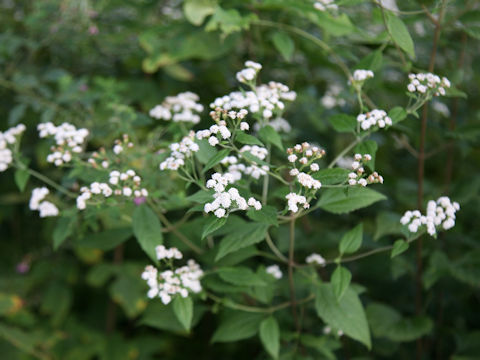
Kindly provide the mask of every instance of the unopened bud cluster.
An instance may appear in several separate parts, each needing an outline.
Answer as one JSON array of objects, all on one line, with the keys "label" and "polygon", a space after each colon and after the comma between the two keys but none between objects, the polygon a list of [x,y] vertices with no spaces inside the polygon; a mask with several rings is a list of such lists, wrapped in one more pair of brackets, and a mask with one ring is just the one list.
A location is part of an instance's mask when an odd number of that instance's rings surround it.
[{"label": "unopened bud cluster", "polygon": [[26,129],[25,124],[18,124],[17,126],[10,128],[4,132],[0,132],[0,172],[6,171],[13,160],[13,154],[12,149],[16,143],[19,137]]},{"label": "unopened bud cluster", "polygon": [[[265,176],[269,170],[269,166],[265,165],[261,166],[254,164],[247,165],[238,161],[240,160],[235,156],[226,156],[220,163],[227,167],[227,172],[232,174],[235,182],[243,178],[243,174],[248,175],[258,180],[261,176]],[[244,150],[240,152],[248,151],[244,149]]]},{"label": "unopened bud cluster", "polygon": [[156,106],[150,110],[149,115],[156,119],[162,119],[168,121],[172,120],[174,122],[189,122],[195,124],[200,123],[200,116],[197,114],[203,111],[203,105],[199,104],[199,96],[192,92],[184,92],[178,94],[175,96],[170,96],[166,97],[162,104]]},{"label": "unopened bud cluster", "polygon": [[81,194],[77,198],[76,202],[78,210],[84,210],[86,207],[86,202],[94,196],[97,195],[107,198],[113,195],[129,198],[133,197],[138,198],[148,196],[148,191],[144,188],[141,187],[141,179],[134,170],[130,169],[125,172],[120,172],[116,170],[110,172],[109,177],[109,182],[105,183],[95,182],[91,183],[89,187],[82,187],[80,190]]},{"label": "unopened bud cluster", "polygon": [[203,275],[203,271],[195,261],[191,259],[187,261],[187,265],[177,268],[173,268],[171,261],[177,259],[182,259],[183,255],[178,249],[174,248],[167,249],[162,244],[156,248],[157,259],[168,263],[170,262],[171,269],[165,270],[160,272],[157,268],[151,265],[146,266],[141,276],[147,283],[149,290],[147,294],[148,298],[153,298],[158,297],[166,305],[170,303],[174,297],[178,295],[184,298],[188,297],[190,293],[198,293],[202,291],[200,280]]},{"label": "unopened bud cluster", "polygon": [[392,125],[392,120],[387,114],[384,110],[375,109],[363,114],[359,114],[357,117],[357,121],[360,125],[363,130],[367,130],[371,128],[377,126],[380,128],[384,128]]},{"label": "unopened bud cluster", "polygon": [[422,215],[419,210],[407,211],[400,220],[401,224],[407,226],[410,232],[415,233],[424,225],[429,235],[436,236],[438,230],[448,230],[454,227],[455,224],[456,212],[461,208],[457,202],[453,202],[447,197],[443,196],[436,201],[430,200],[427,205],[426,215]]},{"label": "unopened bud cluster", "polygon": [[48,201],[44,200],[49,193],[48,188],[44,187],[39,188],[33,188],[31,196],[29,203],[29,208],[32,210],[39,210],[39,216],[43,218],[46,217],[53,217],[58,216],[59,212],[58,208],[52,203]]},{"label": "unopened bud cluster", "polygon": [[319,189],[321,185],[320,181],[314,179],[310,174],[319,171],[319,165],[315,161],[321,158],[325,155],[325,151],[316,146],[312,146],[307,141],[301,144],[297,144],[292,148],[287,148],[288,160],[293,166],[289,173],[291,176],[296,177],[297,181],[303,186],[309,189]]},{"label": "unopened bud cluster", "polygon": [[71,161],[74,155],[82,152],[83,151],[82,147],[86,139],[89,134],[88,130],[84,128],[78,129],[73,125],[68,123],[62,123],[61,125],[57,126],[50,122],[42,123],[37,126],[40,138],[53,137],[57,146],[51,146],[52,153],[47,156],[47,161],[54,164],[56,166],[60,166]]},{"label": "unopened bud cluster", "polygon": [[254,82],[255,79],[258,73],[262,68],[262,65],[258,63],[251,61],[246,61],[245,64],[245,68],[238,72],[237,71],[236,77],[239,82],[243,83],[247,83]]},{"label": "unopened bud cluster", "polygon": [[445,77],[441,78],[435,74],[429,73],[425,73],[413,74],[414,73],[408,75],[410,82],[407,87],[408,91],[412,93],[416,93],[425,94],[432,91],[435,96],[445,96],[446,92],[445,88],[450,88],[451,84],[449,80]]},{"label": "unopened bud cluster", "polygon": [[351,165],[353,171],[348,174],[348,181],[349,185],[353,186],[358,185],[365,187],[369,184],[378,183],[383,184],[383,177],[376,172],[376,171],[371,174],[367,176],[364,167],[364,163],[372,160],[372,156],[369,154],[354,154],[354,160]]}]

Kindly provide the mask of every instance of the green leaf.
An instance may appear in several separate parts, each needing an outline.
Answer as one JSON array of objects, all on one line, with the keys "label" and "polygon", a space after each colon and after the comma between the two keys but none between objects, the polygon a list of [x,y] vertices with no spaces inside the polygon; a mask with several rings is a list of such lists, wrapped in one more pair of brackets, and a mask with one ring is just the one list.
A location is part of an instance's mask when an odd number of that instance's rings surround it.
[{"label": "green leaf", "polygon": [[156,263],[158,262],[155,249],[159,245],[163,244],[163,236],[160,222],[157,216],[149,206],[143,203],[134,210],[132,222],[133,232],[138,242],[147,255]]},{"label": "green leaf", "polygon": [[229,154],[230,150],[226,149],[223,149],[215,154],[215,155],[211,157],[205,165],[203,170],[203,174],[204,173],[216,165],[220,163],[220,161],[224,159]]},{"label": "green leaf", "polygon": [[243,16],[235,9],[231,9],[225,10],[218,6],[217,6],[214,13],[212,17],[205,27],[206,32],[220,30],[224,35],[228,35],[235,32],[248,29],[251,21],[257,19],[256,15],[251,13],[247,16]]},{"label": "green leaf", "polygon": [[393,108],[388,112],[388,116],[392,119],[392,123],[394,124],[404,120],[407,116],[405,109],[399,106]]},{"label": "green leaf", "polygon": [[332,126],[337,132],[354,132],[356,128],[357,124],[355,117],[349,115],[343,114],[335,114],[328,119],[329,122]]},{"label": "green leaf", "polygon": [[115,302],[121,306],[128,318],[133,318],[143,312],[147,305],[147,301],[146,301],[144,284],[138,281],[138,278],[124,272],[119,272],[119,275],[111,285],[109,289],[111,295]]},{"label": "green leaf", "polygon": [[81,247],[88,248],[98,249],[106,251],[114,248],[125,241],[132,236],[132,231],[130,227],[124,227],[120,228],[115,228],[96,233],[88,234],[81,238],[75,241],[75,244]]},{"label": "green leaf", "polygon": [[207,190],[209,191],[204,190],[200,190],[186,198],[189,201],[204,204],[202,203],[208,202],[213,200],[213,196],[214,192],[213,190]]},{"label": "green leaf", "polygon": [[259,335],[262,343],[266,351],[275,359],[277,359],[279,355],[280,345],[280,332],[278,323],[274,317],[271,316],[261,322],[259,331]]},{"label": "green leaf", "polygon": [[284,148],[282,142],[281,137],[270,125],[266,125],[259,130],[258,134],[260,138],[263,142],[272,144],[277,147],[280,151],[284,151]]},{"label": "green leaf", "polygon": [[232,252],[243,248],[260,242],[265,239],[265,234],[268,228],[268,224],[258,223],[254,223],[248,224],[234,232],[231,232],[221,240],[219,247],[218,252],[214,260],[217,261],[226,255]]},{"label": "green leaf", "polygon": [[201,240],[202,238],[202,240],[210,234],[224,226],[227,220],[227,217],[225,217],[219,218],[211,216],[205,225],[203,229]]},{"label": "green leaf", "polygon": [[399,255],[404,252],[409,248],[409,244],[404,240],[402,239],[398,239],[400,240],[396,240],[393,246],[391,253],[391,258],[395,258],[394,257]]},{"label": "green leaf", "polygon": [[370,53],[366,56],[360,60],[360,61],[355,67],[355,69],[364,69],[371,70],[374,72],[380,70],[383,64],[383,57],[382,52],[381,50],[377,50]]},{"label": "green leaf", "polygon": [[175,315],[184,328],[189,332],[193,318],[193,300],[189,297],[185,298],[181,296],[177,296],[173,302],[173,310]]},{"label": "green leaf", "polygon": [[200,140],[196,139],[196,143],[199,145],[199,149],[200,150],[195,153],[195,157],[197,158],[200,163],[205,164],[218,152],[217,149],[209,144],[207,139],[202,139]]},{"label": "green leaf", "polygon": [[399,235],[403,234],[402,229],[403,231],[403,226],[400,222],[401,215],[395,213],[386,211],[382,211],[376,218],[375,222],[376,226],[374,235],[373,240],[376,241],[384,236],[389,235]]},{"label": "green leaf", "polygon": [[318,316],[325,322],[331,326],[342,331],[348,336],[364,344],[370,349],[371,347],[371,341],[369,329],[364,309],[355,291],[350,288],[346,290],[344,295],[340,301],[337,301],[332,285],[328,284],[319,284],[316,295],[315,306]]},{"label": "green leaf", "polygon": [[245,151],[240,153],[240,155],[248,161],[254,163],[258,165],[265,165],[271,167],[271,165],[255,156],[248,151]]},{"label": "green leaf", "polygon": [[259,140],[255,137],[251,135],[247,134],[243,132],[238,132],[235,138],[235,140],[243,144],[252,145],[264,146],[264,144]]},{"label": "green leaf", "polygon": [[401,19],[391,12],[387,12],[387,25],[388,29],[393,41],[402,49],[409,55],[414,58],[415,54],[414,44],[412,39],[407,28]]},{"label": "green leaf", "polygon": [[218,274],[222,280],[223,280],[234,285],[245,286],[265,286],[266,284],[260,276],[255,273],[250,269],[246,267],[236,266],[238,267],[226,267],[218,269]]},{"label": "green leaf", "polygon": [[16,184],[20,191],[20,193],[24,191],[30,177],[30,173],[27,170],[23,169],[17,169],[14,174],[14,179]]},{"label": "green leaf", "polygon": [[74,228],[73,227],[76,221],[76,216],[70,216],[66,217],[60,217],[57,221],[57,223],[53,231],[52,238],[53,236],[53,247],[56,251],[60,245],[72,234]]},{"label": "green leaf", "polygon": [[358,144],[355,148],[355,152],[363,155],[366,154],[370,154],[372,158],[370,161],[367,161],[363,163],[370,168],[373,172],[375,169],[375,164],[376,154],[378,147],[376,141],[372,140],[366,140]]},{"label": "green leaf", "polygon": [[265,205],[267,206],[263,206],[261,210],[259,210],[251,209],[247,211],[247,216],[252,220],[261,223],[269,225],[278,226],[277,214],[277,210],[273,206]]},{"label": "green leaf", "polygon": [[355,227],[344,235],[341,240],[339,246],[339,250],[341,254],[348,254],[356,252],[360,247],[362,242],[363,236],[363,223],[360,223]]},{"label": "green leaf", "polygon": [[183,6],[184,13],[187,20],[191,23],[197,26],[201,25],[206,17],[214,13],[217,4],[217,0],[186,0]]},{"label": "green leaf", "polygon": [[340,168],[328,168],[326,169],[322,169],[312,175],[315,179],[319,180],[323,185],[331,185],[340,184],[344,182],[348,179],[348,175],[351,170]]},{"label": "green leaf", "polygon": [[350,272],[346,267],[338,266],[331,276],[331,282],[336,299],[340,301],[344,295],[351,281],[352,276]]},{"label": "green leaf", "polygon": [[370,205],[381,200],[385,200],[387,198],[382,194],[369,188],[359,187],[352,188],[348,188],[348,192],[341,189],[330,188],[325,190],[318,203],[319,207],[329,212],[336,214],[348,213]]},{"label": "green leaf", "polygon": [[286,61],[290,62],[293,56],[295,48],[294,42],[291,38],[290,36],[283,32],[278,31],[272,36],[272,40],[275,47]]},{"label": "green leaf", "polygon": [[223,318],[219,326],[214,333],[211,340],[212,343],[217,342],[232,342],[252,337],[258,332],[259,325],[263,318],[263,314],[235,311],[237,312],[229,312],[228,315]]},{"label": "green leaf", "polygon": [[316,11],[316,23],[327,32],[334,36],[343,36],[351,33],[356,30],[355,26],[352,24],[348,16],[344,13],[338,16],[334,17],[326,12],[320,12]]}]

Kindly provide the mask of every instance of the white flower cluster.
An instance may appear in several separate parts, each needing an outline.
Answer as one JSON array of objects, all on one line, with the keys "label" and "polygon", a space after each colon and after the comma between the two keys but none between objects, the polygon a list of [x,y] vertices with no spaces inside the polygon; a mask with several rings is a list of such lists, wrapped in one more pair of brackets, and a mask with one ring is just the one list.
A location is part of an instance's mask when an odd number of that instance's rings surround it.
[{"label": "white flower cluster", "polygon": [[220,108],[227,111],[235,109],[246,109],[251,113],[256,114],[260,114],[263,118],[268,120],[274,117],[274,114],[279,114],[285,109],[285,101],[293,101],[296,97],[296,93],[292,91],[285,85],[271,80],[267,85],[264,84],[256,86],[254,90],[233,92],[222,97],[217,98],[209,105],[213,109]]},{"label": "white flower cluster", "polygon": [[17,138],[26,130],[25,124],[18,124],[17,126],[10,128],[4,132],[0,132],[0,172],[6,171],[13,160],[12,150],[8,147],[13,145],[17,142]]},{"label": "white flower cluster", "polygon": [[51,148],[52,153],[47,156],[47,161],[54,164],[56,166],[60,166],[71,161],[74,153],[82,153],[82,146],[89,134],[88,130],[84,128],[78,129],[73,125],[68,123],[62,123],[61,125],[57,126],[50,122],[38,124],[37,128],[40,138],[53,137],[55,141],[56,145]]},{"label": "white flower cluster", "polygon": [[375,109],[363,114],[359,114],[356,121],[360,123],[360,127],[364,130],[368,130],[372,127],[377,126],[380,128],[384,128],[392,125],[392,120],[387,114],[384,110]]},{"label": "white flower cluster", "polygon": [[338,6],[334,3],[334,0],[319,0],[314,3],[314,8],[320,11],[334,10],[338,10]]},{"label": "white flower cluster", "polygon": [[199,146],[194,140],[195,134],[192,130],[187,137],[186,136],[182,139],[180,143],[173,143],[169,145],[171,152],[170,156],[166,159],[160,164],[160,170],[177,170],[185,164],[185,159],[191,157],[193,153],[199,151]]},{"label": "white flower cluster", "polygon": [[419,210],[407,211],[400,220],[402,225],[408,225],[408,230],[413,233],[416,233],[420,227],[425,225],[428,233],[429,234],[435,237],[438,229],[444,230],[448,230],[454,227],[456,218],[455,213],[461,208],[457,202],[453,202],[447,197],[443,196],[436,201],[430,200],[427,205],[426,215],[422,215]]},{"label": "white flower cluster", "polygon": [[258,132],[263,126],[268,125],[272,127],[276,132],[279,132],[290,133],[292,129],[290,123],[289,125],[288,121],[281,117],[275,118],[277,119],[272,120],[266,124],[262,124],[258,122],[254,124],[254,130]]},{"label": "white flower cluster", "polygon": [[336,106],[344,106],[346,103],[345,99],[344,99],[340,97],[339,96],[342,90],[341,86],[337,84],[331,84],[327,89],[326,93],[324,95],[321,99],[322,106],[326,108],[326,109],[330,109]]},{"label": "white flower cluster", "polygon": [[292,192],[286,195],[287,203],[289,211],[293,212],[294,213],[298,212],[299,209],[298,206],[300,203],[307,210],[310,206],[305,196],[298,194]]},{"label": "white flower cluster", "polygon": [[320,255],[316,253],[311,253],[306,259],[306,263],[310,264],[314,264],[322,266],[325,266],[326,264],[326,260]]},{"label": "white flower cluster", "polygon": [[133,148],[134,145],[133,144],[129,139],[129,138],[128,134],[123,134],[123,136],[121,140],[120,139],[116,139],[114,143],[113,150],[113,152],[117,155],[118,155],[123,152],[125,147],[129,148]]},{"label": "white flower cluster", "polygon": [[353,80],[356,82],[362,82],[370,78],[372,78],[374,77],[374,73],[370,70],[366,70],[360,69],[359,70],[355,70],[353,74]]},{"label": "white flower cluster", "polygon": [[383,184],[383,177],[376,172],[374,172],[366,177],[365,170],[363,166],[363,162],[366,162],[372,160],[372,156],[369,154],[364,154],[363,156],[360,154],[354,154],[354,160],[351,165],[353,172],[348,173],[348,182],[350,186],[360,185],[366,187],[368,184],[379,183]]},{"label": "white flower cluster", "polygon": [[141,188],[141,179],[134,170],[130,169],[125,172],[120,172],[116,170],[110,172],[109,177],[109,183],[103,183],[95,182],[91,183],[89,187],[82,187],[80,190],[81,194],[77,197],[76,202],[77,208],[83,211],[86,207],[86,201],[92,198],[93,195],[101,195],[106,198],[107,198],[113,195],[119,196],[123,196],[128,198],[134,196],[135,198],[146,197],[148,196],[148,192],[145,188]]},{"label": "white flower cluster", "polygon": [[234,182],[238,181],[242,178],[242,174],[248,175],[258,180],[262,176],[266,175],[269,170],[269,166],[263,165],[260,167],[254,164],[248,165],[239,162],[238,158],[235,156],[228,156],[221,160],[221,164],[227,167],[227,172],[232,174]]},{"label": "white flower cluster", "polygon": [[410,82],[407,87],[409,92],[417,92],[421,94],[424,94],[431,90],[435,96],[445,95],[446,93],[445,88],[450,88],[451,84],[449,80],[445,77],[441,78],[434,74],[430,73],[426,73],[412,74],[414,73],[408,75]]},{"label": "white flower cluster", "polygon": [[[204,273],[200,267],[193,259],[187,260],[187,265],[175,269],[159,272],[158,269],[151,265],[146,266],[144,271],[141,276],[144,281],[145,279],[150,289],[146,295],[150,298],[159,297],[165,305],[169,304],[174,296],[177,294],[184,298],[188,297],[190,293],[198,293],[202,291],[200,280]],[[169,259],[181,259],[184,255],[176,248],[167,249],[161,245],[155,249],[159,260]]]},{"label": "white flower cluster", "polygon": [[208,141],[211,146],[215,146],[219,144],[222,139],[225,140],[231,138],[231,133],[227,126],[226,121],[221,120],[216,124],[212,125],[209,129],[200,130],[196,132],[196,138],[200,140],[208,137]]},{"label": "white flower cluster", "polygon": [[149,111],[149,115],[156,119],[171,120],[175,122],[189,122],[196,124],[200,122],[200,117],[198,113],[203,111],[203,106],[197,102],[200,100],[198,95],[192,92],[185,92],[177,94],[176,96],[167,96],[161,105],[157,105]]},{"label": "white flower cluster", "polygon": [[[319,189],[321,185],[320,181],[314,179],[309,173],[315,172],[319,170],[319,165],[313,161],[321,158],[325,155],[325,151],[316,146],[311,145],[307,142],[301,144],[297,144],[292,148],[287,148],[288,161],[293,164],[293,168],[290,170],[289,174],[296,177],[298,182],[303,186],[309,189]],[[305,174],[304,170],[309,171]]]},{"label": "white flower cluster", "polygon": [[278,265],[274,264],[275,265],[271,265],[266,268],[266,272],[271,275],[277,280],[282,278],[283,276],[283,274]]},{"label": "white flower cluster", "polygon": [[49,194],[49,190],[45,187],[40,187],[42,188],[37,188],[33,189],[29,203],[29,208],[32,210],[38,210],[40,214],[38,215],[43,218],[46,217],[53,217],[58,216],[59,212],[58,208],[52,203],[48,201],[44,201],[45,197]]},{"label": "white flower cluster", "polygon": [[259,210],[263,207],[259,201],[252,197],[247,200],[239,194],[238,189],[232,187],[226,191],[227,186],[234,183],[235,180],[233,175],[229,173],[222,174],[218,173],[214,173],[211,178],[207,181],[206,186],[207,188],[214,189],[214,201],[210,203],[206,203],[203,210],[207,213],[212,212],[219,218],[228,216],[228,213],[235,209],[246,210],[250,207],[254,208],[255,210]]},{"label": "white flower cluster", "polygon": [[262,65],[258,63],[251,61],[247,61],[246,60],[245,65],[246,68],[241,70],[242,71],[237,72],[236,77],[239,82],[244,83],[248,83],[254,81],[258,73],[262,68]]},{"label": "white flower cluster", "polygon": [[[99,151],[94,151],[91,156],[88,160],[88,162],[92,167],[96,168],[100,167],[106,169],[110,166],[111,159],[107,153],[104,147],[100,147]],[[122,139],[117,139],[114,141],[114,145],[112,149],[113,153],[116,155],[123,153],[125,149],[130,149],[134,147],[134,144],[130,140],[128,134],[123,134]]]}]

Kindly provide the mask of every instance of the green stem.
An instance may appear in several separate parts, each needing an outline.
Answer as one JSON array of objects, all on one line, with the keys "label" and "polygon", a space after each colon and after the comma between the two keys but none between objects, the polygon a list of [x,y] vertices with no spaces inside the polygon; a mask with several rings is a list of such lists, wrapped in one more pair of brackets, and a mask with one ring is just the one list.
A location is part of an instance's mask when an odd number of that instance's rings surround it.
[{"label": "green stem", "polygon": [[[263,181],[262,198],[262,204],[265,206],[267,203],[268,192],[269,180],[269,173],[267,173],[264,177]],[[271,145],[269,144],[268,143],[267,148],[268,154],[266,160],[267,163],[270,163],[271,155]]]},{"label": "green stem", "polygon": [[351,143],[341,152],[336,156],[328,166],[327,168],[333,168],[339,159],[343,157],[346,154],[355,146],[368,136],[369,136],[369,133],[366,133],[358,137]]},{"label": "green stem", "polygon": [[31,176],[35,177],[46,184],[67,196],[71,198],[75,198],[78,196],[74,193],[69,191],[49,178],[34,170],[26,167],[22,165],[20,166],[16,165],[15,167],[19,168],[20,170],[24,170],[28,172]]}]

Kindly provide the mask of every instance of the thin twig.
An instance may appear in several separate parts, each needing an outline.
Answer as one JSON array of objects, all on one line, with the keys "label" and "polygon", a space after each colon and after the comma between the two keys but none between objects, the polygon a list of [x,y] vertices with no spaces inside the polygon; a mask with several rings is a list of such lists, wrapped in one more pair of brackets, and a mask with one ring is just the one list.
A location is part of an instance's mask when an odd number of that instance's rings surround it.
[{"label": "thin twig", "polygon": [[298,333],[300,330],[300,325],[297,312],[297,306],[295,290],[293,275],[293,271],[295,266],[294,260],[295,240],[295,217],[292,217],[290,221],[290,233],[289,240],[288,277],[290,293],[291,304],[293,319],[294,319],[295,327]]}]

